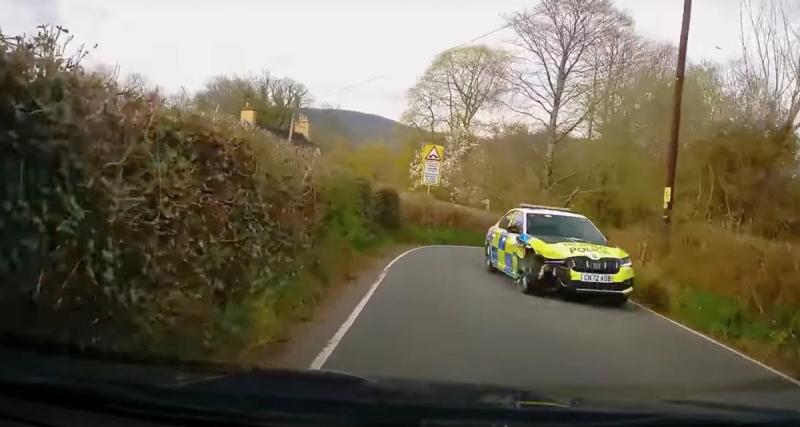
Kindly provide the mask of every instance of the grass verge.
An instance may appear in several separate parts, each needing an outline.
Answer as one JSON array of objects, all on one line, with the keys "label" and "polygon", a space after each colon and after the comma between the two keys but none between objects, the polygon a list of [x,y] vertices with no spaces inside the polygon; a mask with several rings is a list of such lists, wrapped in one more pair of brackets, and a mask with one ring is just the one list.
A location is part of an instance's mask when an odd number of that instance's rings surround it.
[{"label": "grass verge", "polygon": [[414,226],[407,226],[393,234],[393,240],[399,243],[406,243],[436,245],[452,245],[475,246],[483,246],[485,239],[485,233],[451,228],[433,228]]},{"label": "grass verge", "polygon": [[796,271],[800,258],[788,243],[778,243],[704,225],[690,224],[677,229],[668,254],[652,249],[658,246],[654,233],[644,230],[613,231],[610,240],[630,251],[636,263],[637,287],[634,297],[638,302],[693,329],[710,336],[742,352],[795,378],[800,378],[800,313],[797,296]]}]

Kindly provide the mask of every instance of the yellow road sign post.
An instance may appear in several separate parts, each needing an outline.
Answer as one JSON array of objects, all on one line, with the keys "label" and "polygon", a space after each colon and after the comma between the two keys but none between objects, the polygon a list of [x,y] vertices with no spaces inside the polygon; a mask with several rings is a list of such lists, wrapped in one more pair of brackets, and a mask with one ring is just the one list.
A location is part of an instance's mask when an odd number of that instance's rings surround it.
[{"label": "yellow road sign post", "polygon": [[427,192],[430,193],[430,186],[439,186],[441,179],[441,168],[444,157],[444,146],[433,144],[425,144],[422,150],[423,167],[422,176],[422,183],[428,187]]}]

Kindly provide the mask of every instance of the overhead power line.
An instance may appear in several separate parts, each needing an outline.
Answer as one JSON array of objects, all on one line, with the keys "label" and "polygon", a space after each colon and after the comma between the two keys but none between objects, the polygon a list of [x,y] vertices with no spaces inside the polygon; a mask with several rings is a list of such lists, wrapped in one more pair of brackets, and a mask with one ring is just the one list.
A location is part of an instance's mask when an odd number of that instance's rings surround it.
[{"label": "overhead power line", "polygon": [[[322,97],[328,97],[342,94],[356,88],[373,82],[385,78],[387,75],[379,75],[366,80],[345,86],[336,91]],[[512,26],[514,22],[510,22],[489,32],[485,33],[473,38],[468,41],[453,47],[449,49],[455,49],[460,48],[492,35]]]},{"label": "overhead power line", "polygon": [[366,80],[361,82],[356,83],[343,87],[337,91],[332,93],[326,96],[332,96],[340,94],[355,88],[372,82],[381,79],[385,77],[385,75],[379,75]]},{"label": "overhead power line", "polygon": [[455,48],[459,48],[475,42],[479,40],[494,34],[512,26],[514,22],[512,22],[503,26],[474,38],[466,42],[454,47]]}]

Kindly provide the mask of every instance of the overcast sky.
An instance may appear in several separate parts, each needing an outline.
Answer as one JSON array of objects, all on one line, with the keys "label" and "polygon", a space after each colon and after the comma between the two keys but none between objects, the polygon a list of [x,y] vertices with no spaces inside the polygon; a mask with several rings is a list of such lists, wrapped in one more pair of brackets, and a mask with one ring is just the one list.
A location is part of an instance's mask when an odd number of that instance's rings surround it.
[{"label": "overcast sky", "polygon": [[[122,73],[139,72],[168,91],[196,90],[213,75],[268,70],[274,75],[294,77],[308,85],[318,102],[398,119],[404,108],[404,94],[438,52],[467,42],[502,26],[504,15],[534,5],[536,0],[280,0],[0,0],[0,28],[6,34],[30,33],[38,23],[56,23],[68,28],[82,42],[100,45],[90,58],[91,65],[101,63],[119,67]],[[738,53],[738,0],[695,0],[689,46],[690,59],[727,61]],[[615,0],[616,5],[632,14],[640,33],[655,39],[678,41],[683,0]],[[499,44],[513,35],[508,29],[480,39],[480,43]],[[375,80],[349,89],[345,88],[371,79]]]}]

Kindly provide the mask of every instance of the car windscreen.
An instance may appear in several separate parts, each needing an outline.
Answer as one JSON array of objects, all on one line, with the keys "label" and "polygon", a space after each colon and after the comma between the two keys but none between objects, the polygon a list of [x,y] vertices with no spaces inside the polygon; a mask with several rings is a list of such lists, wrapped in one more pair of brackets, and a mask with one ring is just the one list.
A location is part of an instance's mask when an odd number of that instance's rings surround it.
[{"label": "car windscreen", "polygon": [[544,214],[527,213],[527,234],[535,236],[544,236],[569,238],[596,244],[606,244],[607,240],[587,218],[578,217]]}]

